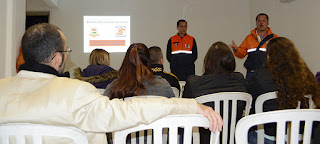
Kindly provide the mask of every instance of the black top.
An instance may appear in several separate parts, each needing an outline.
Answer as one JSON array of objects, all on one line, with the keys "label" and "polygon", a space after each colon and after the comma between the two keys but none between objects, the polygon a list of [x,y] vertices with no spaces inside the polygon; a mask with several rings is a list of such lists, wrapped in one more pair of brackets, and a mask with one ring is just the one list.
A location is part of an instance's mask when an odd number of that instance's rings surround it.
[{"label": "black top", "polygon": [[241,73],[237,72],[232,72],[234,73],[226,74],[222,74],[224,73],[218,74],[211,74],[207,75],[205,74],[202,76],[195,76],[197,75],[189,76],[187,79],[182,98],[193,98],[208,94],[210,94],[220,92],[246,92],[246,84],[244,78],[244,77]]},{"label": "black top", "polygon": [[[258,96],[265,93],[272,92],[276,91],[276,87],[275,87],[273,79],[268,69],[264,67],[254,72],[253,76],[249,79],[248,78],[247,88],[248,92],[252,95],[253,98],[252,105],[250,112],[250,114],[255,114],[255,103]],[[263,108],[263,112],[277,110],[277,103],[276,99],[272,99],[265,102],[264,101]],[[276,134],[276,125],[274,124],[266,124],[265,126],[264,124],[265,133],[268,135],[275,136]]]},{"label": "black top", "polygon": [[[234,73],[226,74],[223,73],[219,74],[207,74],[209,75],[204,74],[203,76],[189,76],[186,81],[186,83],[183,94],[182,98],[194,98],[205,95],[214,93],[223,92],[246,92],[246,83],[244,77],[241,73],[237,72],[232,72]],[[244,107],[245,109],[245,102],[241,101],[239,101],[235,104],[231,104],[231,102],[228,103],[229,110],[228,117],[231,118],[232,106],[236,106],[237,108],[236,121],[237,121],[241,118],[242,118]],[[210,137],[210,131],[201,128],[199,129],[200,133],[200,143],[203,144],[209,143]],[[220,108],[220,112],[219,112],[223,117],[223,106],[221,103]],[[214,104],[209,102],[210,103],[205,103],[205,105],[210,106],[214,108]],[[230,128],[231,121],[229,118],[228,124]]]},{"label": "black top", "polygon": [[174,74],[170,73],[167,73],[163,71],[163,65],[159,64],[152,64],[150,65],[152,72],[153,70],[153,74],[156,75],[160,76],[168,81],[171,86],[172,87],[176,87],[180,92],[180,86],[179,82],[177,78]]}]

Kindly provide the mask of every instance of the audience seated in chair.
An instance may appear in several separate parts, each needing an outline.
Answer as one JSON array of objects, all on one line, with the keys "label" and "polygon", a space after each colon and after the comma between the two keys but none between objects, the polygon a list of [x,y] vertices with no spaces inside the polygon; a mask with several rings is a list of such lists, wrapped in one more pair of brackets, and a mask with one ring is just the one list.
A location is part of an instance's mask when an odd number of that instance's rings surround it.
[{"label": "audience seated in chair", "polygon": [[[295,109],[298,105],[298,101],[302,102],[300,108],[308,108],[308,99],[304,96],[310,94],[315,105],[319,108],[320,106],[320,92],[319,85],[315,79],[314,76],[300,55],[293,43],[289,39],[282,37],[271,39],[267,45],[267,68],[264,68],[255,72],[254,76],[248,81],[248,90],[252,95],[254,100],[253,103],[255,103],[256,98],[261,94],[266,93],[272,91],[277,91],[277,99],[273,101],[266,102],[264,106],[264,111],[280,110],[285,109]],[[265,133],[270,136],[275,136],[276,133],[275,129],[276,129],[275,125],[270,124],[264,126]],[[253,131],[249,133],[249,142],[256,143],[255,138],[256,133]],[[250,108],[255,110],[255,107]]]},{"label": "audience seated in chair", "polygon": [[[246,85],[244,77],[240,72],[234,72],[236,64],[234,56],[231,50],[225,43],[221,42],[215,42],[209,49],[204,59],[204,67],[205,73],[201,76],[189,76],[186,81],[186,83],[183,94],[182,98],[195,98],[203,95],[221,92],[246,92]],[[206,130],[200,129],[201,135],[201,143],[208,143],[210,133]],[[245,103],[239,101],[238,105],[237,118],[237,122],[241,118],[244,109]],[[231,109],[231,105],[229,105],[229,109]],[[212,106],[212,104],[206,104]]]},{"label": "audience seated in chair", "polygon": [[[63,72],[68,52],[72,51],[66,47],[66,38],[59,28],[50,24],[42,23],[30,27],[25,33],[22,38],[22,51],[25,61],[24,67],[20,67],[20,71],[16,76],[0,79],[0,124],[13,123],[24,123],[43,124],[61,126],[69,126],[78,128],[85,132],[90,144],[106,144],[106,138],[105,133],[115,131],[121,130],[143,124],[148,124],[167,115],[174,114],[191,114],[198,113],[203,115],[209,119],[210,123],[210,130],[215,131],[218,124],[220,132],[223,125],[222,120],[219,114],[214,112],[212,108],[202,105],[191,99],[169,99],[165,98],[149,99],[133,99],[129,101],[121,101],[118,99],[109,100],[109,98],[101,95],[95,87],[89,83],[74,79],[59,77]],[[61,143],[61,139],[52,138],[49,143]],[[133,61],[137,60],[135,53],[134,55]],[[44,143],[48,143],[47,139],[43,139]],[[137,54],[137,49],[134,50]]]},{"label": "audience seated in chair", "polygon": [[117,75],[117,71],[110,67],[110,62],[109,53],[106,51],[102,49],[96,49],[91,52],[89,59],[89,63],[90,65],[81,72],[81,68],[79,68],[75,69],[74,74],[76,79],[82,80],[88,82],[92,84],[97,88],[101,89],[105,89],[107,86],[109,84],[115,79]]},{"label": "audience seated in chair", "polygon": [[150,53],[146,45],[139,43],[134,43],[136,44],[131,44],[127,51],[124,59],[122,65],[119,70],[118,78],[108,85],[103,95],[109,96],[110,99],[117,98],[122,98],[135,96],[142,95],[152,95],[168,97],[168,98],[175,97],[170,85],[167,81],[159,76],[154,76],[149,66]]},{"label": "audience seated in chair", "polygon": [[161,50],[160,47],[154,46],[149,48],[150,56],[150,66],[152,71],[154,75],[158,75],[167,80],[171,86],[177,88],[180,92],[180,85],[177,77],[172,73],[168,73],[163,70],[163,55]]}]

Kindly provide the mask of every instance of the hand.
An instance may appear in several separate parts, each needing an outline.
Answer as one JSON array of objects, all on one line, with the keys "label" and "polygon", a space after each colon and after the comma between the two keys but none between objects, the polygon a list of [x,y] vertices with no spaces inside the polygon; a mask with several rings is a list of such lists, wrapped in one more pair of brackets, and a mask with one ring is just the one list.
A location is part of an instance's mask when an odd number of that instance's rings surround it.
[{"label": "hand", "polygon": [[238,51],[238,48],[235,42],[232,40],[232,44],[228,45],[235,51]]},{"label": "hand", "polygon": [[208,118],[210,123],[209,129],[214,133],[216,130],[218,124],[218,130],[221,131],[222,131],[223,121],[219,113],[215,112],[211,107],[206,106],[199,103],[197,103],[197,114],[201,114]]}]

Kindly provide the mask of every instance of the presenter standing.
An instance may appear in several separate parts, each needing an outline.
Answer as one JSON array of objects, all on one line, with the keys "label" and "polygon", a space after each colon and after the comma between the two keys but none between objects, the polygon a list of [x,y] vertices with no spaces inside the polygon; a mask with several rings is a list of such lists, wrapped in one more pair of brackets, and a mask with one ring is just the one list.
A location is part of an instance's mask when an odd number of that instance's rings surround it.
[{"label": "presenter standing", "polygon": [[187,77],[191,75],[195,75],[195,66],[194,62],[196,61],[197,57],[197,47],[195,39],[191,36],[187,34],[187,23],[184,19],[180,19],[177,23],[177,27],[178,33],[170,38],[168,41],[167,48],[167,60],[169,61],[170,65],[171,72],[177,76],[180,82],[181,81],[185,81]]},{"label": "presenter standing", "polygon": [[234,41],[231,42],[233,43],[229,46],[234,50],[234,55],[238,57],[239,58],[244,58],[247,54],[248,56],[244,64],[247,70],[246,80],[247,80],[251,77],[255,70],[256,70],[262,67],[266,62],[266,56],[264,53],[266,50],[266,44],[269,40],[278,36],[272,32],[270,28],[268,27],[269,23],[269,19],[268,15],[264,13],[261,13],[256,16],[256,25],[257,27],[253,30],[251,32],[244,40],[240,46],[238,48]]}]

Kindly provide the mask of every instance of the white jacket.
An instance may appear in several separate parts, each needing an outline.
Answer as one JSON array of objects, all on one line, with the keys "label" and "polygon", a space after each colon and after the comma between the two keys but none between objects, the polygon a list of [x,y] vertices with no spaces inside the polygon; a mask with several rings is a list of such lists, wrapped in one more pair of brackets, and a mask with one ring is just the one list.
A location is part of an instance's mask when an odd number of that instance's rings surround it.
[{"label": "white jacket", "polygon": [[[102,96],[94,86],[88,83],[73,79],[58,77],[54,75],[38,72],[25,71],[21,70],[16,76],[5,78],[0,80],[0,124],[9,123],[30,123],[67,126],[71,126],[79,128],[87,134],[89,143],[94,144],[100,144],[107,143],[105,133],[124,129],[135,126],[142,123],[147,124],[152,122],[164,116],[171,114],[183,114],[196,113],[197,105],[195,100],[187,99],[168,98],[150,99],[133,99],[129,101],[122,101],[115,99],[110,101],[108,97]],[[60,139],[50,140],[46,139],[45,143],[67,143]]]}]

